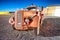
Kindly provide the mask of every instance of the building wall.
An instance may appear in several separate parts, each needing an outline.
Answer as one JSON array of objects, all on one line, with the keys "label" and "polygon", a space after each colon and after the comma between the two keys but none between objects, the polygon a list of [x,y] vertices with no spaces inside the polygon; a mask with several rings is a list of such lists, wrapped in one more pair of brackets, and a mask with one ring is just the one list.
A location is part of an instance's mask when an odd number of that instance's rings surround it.
[{"label": "building wall", "polygon": [[46,7],[44,11],[45,11],[45,15],[50,16],[58,16],[60,14],[59,9],[60,11],[60,6],[48,6],[50,7]]}]

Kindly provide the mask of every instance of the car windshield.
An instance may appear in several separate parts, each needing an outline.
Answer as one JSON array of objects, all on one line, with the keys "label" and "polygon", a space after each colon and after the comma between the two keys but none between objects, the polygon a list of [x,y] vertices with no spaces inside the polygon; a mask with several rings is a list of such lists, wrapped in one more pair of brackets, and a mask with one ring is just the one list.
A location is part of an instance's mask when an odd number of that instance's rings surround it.
[{"label": "car windshield", "polygon": [[36,10],[36,8],[34,7],[30,7],[32,8],[26,8],[29,10]]}]

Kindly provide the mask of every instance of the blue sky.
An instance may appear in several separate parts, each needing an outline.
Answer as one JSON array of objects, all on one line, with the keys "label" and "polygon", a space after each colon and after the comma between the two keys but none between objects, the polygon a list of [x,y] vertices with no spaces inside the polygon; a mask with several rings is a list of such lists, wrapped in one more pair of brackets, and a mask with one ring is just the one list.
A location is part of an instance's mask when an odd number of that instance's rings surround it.
[{"label": "blue sky", "polygon": [[0,11],[16,11],[17,9],[26,8],[26,7],[31,5],[32,3],[36,5],[37,6],[41,6],[39,7],[44,6],[45,7],[53,5],[60,5],[60,0],[0,0]]}]

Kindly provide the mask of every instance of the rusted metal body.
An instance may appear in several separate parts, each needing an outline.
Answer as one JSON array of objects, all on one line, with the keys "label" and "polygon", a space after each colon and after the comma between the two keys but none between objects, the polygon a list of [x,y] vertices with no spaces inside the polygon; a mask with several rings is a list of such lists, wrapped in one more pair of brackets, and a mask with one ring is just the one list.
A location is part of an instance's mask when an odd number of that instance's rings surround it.
[{"label": "rusted metal body", "polygon": [[[9,23],[12,25],[14,25],[14,28],[17,30],[27,30],[37,28],[37,32],[38,30],[37,34],[39,34],[39,31],[41,22],[42,16],[41,11],[39,11],[38,7],[34,6],[29,7],[27,9],[29,10],[22,9],[24,10],[17,10],[15,13],[14,20],[12,16],[12,18],[9,19]],[[35,10],[31,10],[31,8],[35,8]],[[11,19],[12,19],[13,22],[11,22]],[[38,10],[38,11],[37,12],[37,10]]]}]

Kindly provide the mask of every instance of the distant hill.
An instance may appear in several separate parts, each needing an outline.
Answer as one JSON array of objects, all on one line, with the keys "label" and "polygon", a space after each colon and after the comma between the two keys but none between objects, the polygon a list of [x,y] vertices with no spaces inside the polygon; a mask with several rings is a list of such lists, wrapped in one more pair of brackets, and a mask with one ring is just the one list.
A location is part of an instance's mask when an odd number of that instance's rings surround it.
[{"label": "distant hill", "polygon": [[11,13],[16,13],[14,12],[8,12]]}]

